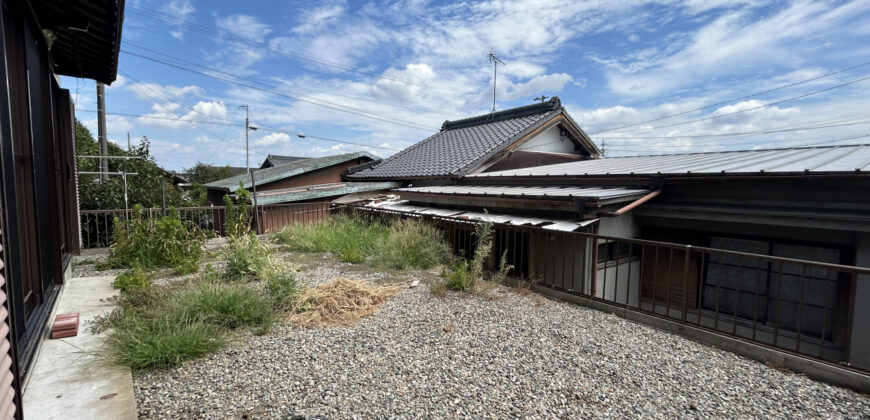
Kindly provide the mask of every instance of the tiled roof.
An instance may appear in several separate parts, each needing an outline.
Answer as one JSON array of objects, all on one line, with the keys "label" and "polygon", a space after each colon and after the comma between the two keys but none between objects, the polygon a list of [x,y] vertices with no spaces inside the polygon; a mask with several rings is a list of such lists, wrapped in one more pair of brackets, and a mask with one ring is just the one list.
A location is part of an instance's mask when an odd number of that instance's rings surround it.
[{"label": "tiled roof", "polygon": [[438,133],[382,161],[367,168],[352,170],[347,177],[354,180],[373,179],[395,179],[419,177],[438,177],[461,176],[467,173],[526,134],[564,111],[558,98],[553,98],[548,102],[521,107],[456,121],[446,121]]},{"label": "tiled roof", "polygon": [[283,165],[284,164],[300,160],[309,159],[308,157],[289,156],[279,155],[275,155],[269,154],[261,166],[261,168]]},{"label": "tiled roof", "polygon": [[685,176],[701,175],[786,174],[862,173],[866,175],[870,169],[870,144],[858,145],[826,146],[734,151],[606,158],[470,175],[475,178],[512,177],[607,176],[615,175],[630,176],[678,175]]},{"label": "tiled roof", "polygon": [[[378,159],[378,157],[365,152],[351,153],[293,161],[282,165],[261,169],[252,170],[255,179],[258,185],[276,181],[326,167],[342,163],[359,158]],[[205,187],[228,190],[232,192],[238,189],[241,181],[245,189],[252,187],[250,176],[246,173],[205,184]]]}]

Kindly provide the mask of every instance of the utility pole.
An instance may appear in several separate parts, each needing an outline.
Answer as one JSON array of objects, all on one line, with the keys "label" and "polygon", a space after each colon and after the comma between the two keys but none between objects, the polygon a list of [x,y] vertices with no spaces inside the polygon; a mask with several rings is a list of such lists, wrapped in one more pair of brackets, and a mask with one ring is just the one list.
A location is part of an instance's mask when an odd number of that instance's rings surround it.
[{"label": "utility pole", "polygon": [[127,138],[128,148],[128,152],[131,152],[132,150],[130,135],[129,131],[128,133],[127,131]]},{"label": "utility pole", "polygon": [[[98,129],[99,151],[99,156],[107,156],[108,154],[106,126],[106,121],[105,88],[103,84],[98,82],[97,84]],[[108,159],[99,159],[99,172],[101,173],[99,177],[100,183],[107,179],[107,176],[103,174],[108,172]]]},{"label": "utility pole", "polygon": [[245,129],[246,151],[246,170],[248,175],[251,179],[252,187],[252,191],[253,207],[257,232],[259,233],[260,228],[259,213],[257,203],[256,184],[254,175],[250,168],[249,159],[249,130],[257,130],[257,127],[250,126],[249,117],[249,106],[247,105],[241,105],[240,108],[244,107],[246,111]]},{"label": "utility pole", "polygon": [[493,83],[493,103],[492,112],[495,112],[496,108],[496,93],[497,71],[497,65],[500,64],[505,65],[505,63],[497,57],[494,53],[492,47],[488,55],[489,61],[493,63],[494,68]]}]

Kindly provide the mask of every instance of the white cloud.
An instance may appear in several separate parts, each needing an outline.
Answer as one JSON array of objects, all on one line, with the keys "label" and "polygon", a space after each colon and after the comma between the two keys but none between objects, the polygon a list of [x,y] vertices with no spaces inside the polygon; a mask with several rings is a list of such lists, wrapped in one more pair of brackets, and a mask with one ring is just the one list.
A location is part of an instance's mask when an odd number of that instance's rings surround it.
[{"label": "white cloud", "polygon": [[190,112],[187,113],[184,118],[189,119],[197,119],[201,120],[204,119],[225,120],[227,115],[227,110],[224,102],[209,101],[209,102],[200,101],[193,106]]},{"label": "white cloud", "polygon": [[285,133],[271,133],[262,137],[254,142],[255,145],[263,146],[267,146],[272,145],[283,143],[289,143],[292,137]]},{"label": "white cloud", "polygon": [[304,12],[300,14],[298,19],[299,23],[292,31],[302,34],[312,33],[323,28],[324,26],[336,21],[339,16],[346,10],[342,4],[336,4],[318,7]]},{"label": "white cloud", "polygon": [[708,79],[752,75],[763,69],[800,65],[807,60],[799,46],[805,43],[814,44],[818,37],[842,27],[847,27],[862,11],[866,13],[866,6],[856,2],[844,4],[836,7],[821,2],[815,3],[802,2],[791,5],[769,16],[759,18],[748,10],[742,9],[725,12],[686,39],[676,39],[666,50],[648,49],[637,51],[624,57],[599,60],[611,67],[607,74],[608,86],[613,92],[622,95],[644,98],[680,89]]},{"label": "white cloud", "polygon": [[192,96],[200,96],[204,94],[203,90],[200,86],[191,85],[182,87],[171,85],[161,85],[156,83],[146,82],[127,84],[127,89],[133,92],[137,98],[149,100],[171,100],[183,98],[188,98]]},{"label": "white cloud", "polygon": [[216,19],[216,25],[220,30],[228,32],[236,36],[246,39],[259,42],[264,41],[266,35],[273,31],[270,26],[260,21],[257,17],[241,14],[236,14]]},{"label": "white cloud", "polygon": [[163,13],[164,13],[172,17],[176,25],[175,29],[170,30],[170,35],[179,40],[183,38],[184,34],[184,30],[183,26],[191,15],[196,11],[190,0],[172,0],[163,7]]}]

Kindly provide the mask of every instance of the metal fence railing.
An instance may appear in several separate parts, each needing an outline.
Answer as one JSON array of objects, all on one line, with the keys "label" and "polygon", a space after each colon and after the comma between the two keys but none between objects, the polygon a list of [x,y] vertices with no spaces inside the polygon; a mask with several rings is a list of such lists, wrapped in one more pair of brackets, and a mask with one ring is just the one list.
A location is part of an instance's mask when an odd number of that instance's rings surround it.
[{"label": "metal fence railing", "polygon": [[[502,256],[514,267],[510,274],[546,287],[718,333],[765,346],[838,365],[850,365],[850,350],[856,286],[859,281],[870,281],[870,269],[859,267],[713,248],[646,240],[604,236],[586,232],[563,232],[536,227],[495,223],[492,252],[488,260],[488,268],[495,269]],[[477,245],[472,233],[477,222],[451,217],[395,212],[388,210],[365,208],[382,216],[424,218],[438,226],[457,253],[469,258]],[[865,373],[868,369],[854,368]]]},{"label": "metal fence railing", "polygon": [[[251,226],[261,233],[277,232],[289,225],[314,223],[326,218],[331,210],[330,203],[274,204],[258,206],[260,226]],[[115,219],[123,220],[125,211],[121,209],[112,210],[80,210],[80,223],[82,248],[98,248],[110,246],[113,240]],[[222,206],[205,206],[203,207],[182,207],[176,209],[181,220],[191,223],[206,231],[213,232],[217,237],[225,234],[226,207]],[[159,208],[142,209],[142,217],[153,222],[164,214],[163,210]],[[127,211],[128,217],[134,213],[132,209]]]}]

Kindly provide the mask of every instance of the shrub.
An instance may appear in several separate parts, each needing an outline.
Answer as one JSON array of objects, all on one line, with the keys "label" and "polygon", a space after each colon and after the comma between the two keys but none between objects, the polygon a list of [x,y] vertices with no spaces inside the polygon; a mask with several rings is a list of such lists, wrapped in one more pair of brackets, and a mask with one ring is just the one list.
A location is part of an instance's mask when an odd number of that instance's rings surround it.
[{"label": "shrub", "polygon": [[[447,269],[442,270],[441,275],[444,279],[444,288],[459,291],[473,291],[476,285],[478,279],[482,278],[484,264],[491,252],[492,248],[493,224],[487,221],[476,225],[474,235],[477,239],[476,246],[473,257],[470,263],[463,258],[454,263]],[[506,253],[503,257],[501,270],[505,270],[505,273],[511,269],[506,263]],[[434,287],[431,289],[434,294],[443,294],[443,290],[439,288]]]},{"label": "shrub", "polygon": [[236,192],[237,200],[239,204],[234,204],[233,200],[229,195],[225,195],[223,199],[225,204],[226,212],[225,231],[227,236],[234,237],[238,237],[246,235],[250,231],[251,223],[251,211],[248,202],[250,198],[250,192],[243,188],[240,181],[240,187]]},{"label": "shrub", "polygon": [[470,266],[470,273],[475,280],[481,278],[486,260],[492,252],[493,227],[493,223],[489,221],[483,221],[475,226],[474,236],[477,238],[475,251]]},{"label": "shrub", "polygon": [[397,269],[403,269],[407,267],[415,267],[425,269],[441,264],[450,254],[449,246],[442,238],[441,232],[432,225],[416,219],[400,219],[391,225],[387,237],[374,245],[372,260],[375,265],[384,266]]},{"label": "shrub", "polygon": [[510,273],[515,267],[507,262],[507,256],[509,250],[505,249],[500,259],[498,271],[493,275],[492,281],[498,284],[503,284],[508,277]]},{"label": "shrub", "polygon": [[114,242],[111,246],[107,266],[114,268],[125,268],[140,267],[144,269],[163,267],[173,268],[177,274],[187,274],[197,270],[203,255],[202,246],[206,238],[198,226],[180,221],[177,210],[172,208],[167,216],[157,219],[153,224],[143,217],[141,207],[135,206],[130,219],[126,222],[115,220]]},{"label": "shrub", "polygon": [[447,289],[458,291],[469,291],[473,289],[476,283],[476,279],[470,271],[468,261],[464,259],[460,259],[448,269],[442,270],[441,276],[444,278],[444,284]]},{"label": "shrub", "polygon": [[136,267],[119,274],[113,282],[113,287],[119,289],[123,292],[130,292],[148,289],[152,284],[149,276],[140,267]]},{"label": "shrub", "polygon": [[272,259],[274,252],[267,244],[261,243],[257,236],[250,234],[246,234],[236,237],[230,237],[228,245],[223,249],[223,255],[226,260],[226,264],[223,274],[224,278],[231,281],[238,281],[242,280],[249,281],[263,278],[268,271],[272,269],[273,262]]}]

